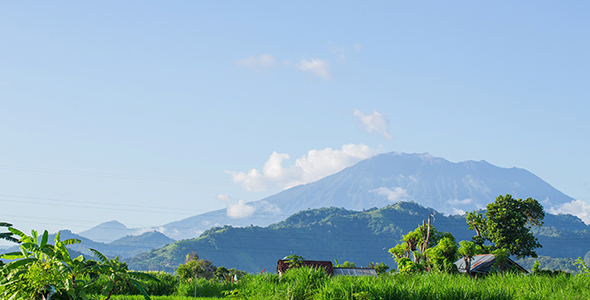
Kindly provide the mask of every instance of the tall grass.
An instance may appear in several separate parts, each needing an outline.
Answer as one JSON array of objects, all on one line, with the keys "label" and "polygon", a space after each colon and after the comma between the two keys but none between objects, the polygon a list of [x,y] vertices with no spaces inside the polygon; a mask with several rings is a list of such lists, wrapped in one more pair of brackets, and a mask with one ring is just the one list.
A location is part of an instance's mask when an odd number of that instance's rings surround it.
[{"label": "tall grass", "polygon": [[[237,283],[220,282],[202,279],[196,282],[196,297],[214,297],[238,299],[282,299],[297,300],[316,299],[320,300],[337,299],[363,300],[382,299],[480,299],[484,300],[491,299],[590,299],[590,274],[580,274],[573,276],[560,275],[555,277],[516,274],[490,275],[483,278],[475,279],[456,274],[428,273],[412,275],[397,274],[374,277],[359,277],[329,276],[322,270],[307,268],[291,269],[282,276],[274,274],[247,275]],[[188,299],[195,296],[195,282],[180,281],[174,295],[169,298],[153,298],[156,299]],[[135,300],[135,298],[117,298],[117,300]]]},{"label": "tall grass", "polygon": [[[149,297],[153,300],[195,300],[195,298],[193,297],[179,296],[151,296]],[[111,297],[111,300],[144,300],[146,299],[142,296],[138,295],[116,295]],[[198,300],[217,300],[220,298],[214,297],[199,297]]]},{"label": "tall grass", "polygon": [[278,275],[251,276],[246,278],[236,296],[240,296],[244,299],[292,299],[296,300],[313,299],[323,300],[334,299],[361,299],[365,300],[376,299],[483,299],[590,299],[590,276],[586,275],[548,277],[517,274],[491,275],[484,278],[476,279],[469,278],[463,275],[438,273],[407,275],[402,274],[373,277],[360,277],[328,276],[323,271],[305,268],[287,271],[280,279]]},{"label": "tall grass", "polygon": [[182,279],[174,295],[180,296],[197,297],[224,297],[226,292],[236,289],[239,285],[224,281],[220,282],[215,280],[207,280],[203,278],[190,282]]}]

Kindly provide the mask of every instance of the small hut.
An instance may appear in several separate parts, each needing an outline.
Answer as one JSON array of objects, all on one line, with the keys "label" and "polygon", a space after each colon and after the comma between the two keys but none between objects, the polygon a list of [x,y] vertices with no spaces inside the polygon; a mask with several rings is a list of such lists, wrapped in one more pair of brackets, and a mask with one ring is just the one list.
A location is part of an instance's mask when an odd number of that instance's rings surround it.
[{"label": "small hut", "polygon": [[[472,258],[470,267],[472,276],[480,274],[487,274],[491,272],[493,268],[496,263],[496,257],[492,254],[483,254],[479,255],[476,255]],[[521,272],[528,273],[526,269],[519,265],[514,261],[509,258],[507,264],[509,269],[513,269],[517,270]],[[462,258],[455,262],[459,272],[464,273],[467,271],[465,266],[465,262],[463,258]]]},{"label": "small hut", "polygon": [[[300,262],[300,266],[305,266],[315,268],[323,268],[326,272],[328,274],[332,276],[377,276],[375,269],[371,268],[347,268],[333,267],[332,261],[322,261],[302,260]],[[278,260],[277,265],[277,273],[280,275],[284,274],[287,270],[292,267],[288,264],[289,260]]]}]

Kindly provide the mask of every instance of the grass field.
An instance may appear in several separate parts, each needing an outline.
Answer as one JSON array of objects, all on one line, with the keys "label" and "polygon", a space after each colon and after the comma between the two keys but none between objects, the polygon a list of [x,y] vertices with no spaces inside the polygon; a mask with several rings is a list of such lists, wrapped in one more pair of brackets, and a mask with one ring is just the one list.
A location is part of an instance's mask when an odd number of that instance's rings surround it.
[{"label": "grass field", "polygon": [[[281,277],[275,274],[248,275],[239,282],[232,284],[201,280],[196,287],[197,299],[217,299],[221,298],[242,299],[315,299],[321,300],[334,299],[366,300],[377,299],[454,299],[569,299],[590,299],[590,275],[584,274],[573,276],[561,275],[554,277],[517,274],[491,275],[484,278],[474,279],[459,274],[425,273],[410,275],[397,274],[374,277],[356,277],[330,276],[319,270],[302,268],[291,270]],[[153,300],[185,300],[194,299],[195,286],[181,283],[174,296],[152,296]],[[143,296],[127,296],[119,295],[112,298],[118,300],[141,300]]]},{"label": "grass field", "polygon": [[[213,297],[198,297],[198,298],[183,296],[151,296],[151,300],[196,300],[194,299],[203,300],[218,300],[221,298]],[[116,295],[111,297],[111,299],[116,300],[144,300],[144,297],[139,295]]]}]

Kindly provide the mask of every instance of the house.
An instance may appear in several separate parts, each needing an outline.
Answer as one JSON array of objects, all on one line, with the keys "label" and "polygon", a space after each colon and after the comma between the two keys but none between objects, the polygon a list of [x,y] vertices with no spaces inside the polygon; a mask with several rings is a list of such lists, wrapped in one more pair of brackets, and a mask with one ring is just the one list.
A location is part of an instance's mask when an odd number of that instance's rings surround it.
[{"label": "house", "polygon": [[377,276],[377,271],[373,268],[341,268],[338,267],[334,268],[334,275],[339,276]]},{"label": "house", "polygon": [[[476,255],[472,258],[470,267],[472,276],[480,274],[487,274],[491,272],[495,268],[496,260],[495,256],[492,254],[483,254],[479,255]],[[508,268],[517,270],[521,272],[528,273],[528,271],[508,257]],[[459,272],[464,273],[466,272],[465,262],[466,261],[462,258],[455,262]]]},{"label": "house", "polygon": [[[327,274],[334,276],[377,276],[375,269],[371,268],[343,268],[333,267],[332,261],[323,261],[301,260],[301,266],[306,266],[314,268],[323,268]],[[291,268],[287,260],[278,260],[277,265],[277,273],[281,275]]]}]

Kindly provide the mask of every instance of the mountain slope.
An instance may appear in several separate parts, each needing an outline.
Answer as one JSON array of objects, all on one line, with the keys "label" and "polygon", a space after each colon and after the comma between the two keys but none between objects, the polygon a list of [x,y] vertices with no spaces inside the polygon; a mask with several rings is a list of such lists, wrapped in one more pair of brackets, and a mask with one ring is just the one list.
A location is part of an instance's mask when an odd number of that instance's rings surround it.
[{"label": "mountain slope", "polygon": [[[252,226],[240,228],[228,226],[213,228],[202,234],[199,238],[178,241],[163,248],[144,253],[127,260],[133,270],[162,270],[171,272],[183,262],[188,253],[197,252],[201,258],[211,260],[215,265],[244,270],[250,272],[259,272],[265,268],[270,272],[274,272],[276,261],[290,254],[296,254],[312,260],[326,260],[353,261],[359,266],[364,266],[371,262],[384,262],[390,265],[395,264],[387,250],[400,242],[402,235],[416,228],[434,210],[409,202],[400,202],[381,209],[373,209],[362,211],[352,211],[341,208],[323,208],[303,211],[291,216],[284,221],[265,227]],[[590,248],[590,227],[581,222],[578,218],[572,216],[547,214],[545,227],[534,230],[544,248],[537,249],[538,254],[559,258],[575,258],[585,255]],[[433,224],[437,230],[451,232],[457,240],[470,240],[475,232],[469,231],[464,216],[447,216],[435,214]]]},{"label": "mountain slope", "polygon": [[116,240],[107,244],[108,246],[105,251],[110,256],[130,257],[140,253],[163,247],[176,241],[157,231],[153,231],[151,232],[146,232],[140,235],[134,236],[130,235]]},{"label": "mountain slope", "polygon": [[105,222],[98,225],[92,228],[78,233],[78,235],[85,237],[92,240],[104,243],[108,243],[128,235],[132,235],[138,231],[138,229],[132,229],[128,228],[123,224],[115,220],[111,221]]},{"label": "mountain slope", "polygon": [[532,197],[540,201],[547,209],[573,200],[530,172],[517,168],[501,168],[482,161],[470,161],[455,163],[425,154],[386,153],[369,158],[339,172],[315,182],[291,188],[261,200],[247,203],[255,209],[253,214],[245,218],[235,219],[228,217],[224,209],[191,217],[164,225],[166,235],[176,239],[195,237],[212,226],[245,226],[252,225],[265,226],[284,219],[292,214],[305,209],[325,207],[341,207],[354,210],[360,210],[375,207],[381,208],[398,201],[413,201],[419,204],[433,208],[445,214],[459,213],[483,208],[497,196],[508,193],[518,198]]}]

